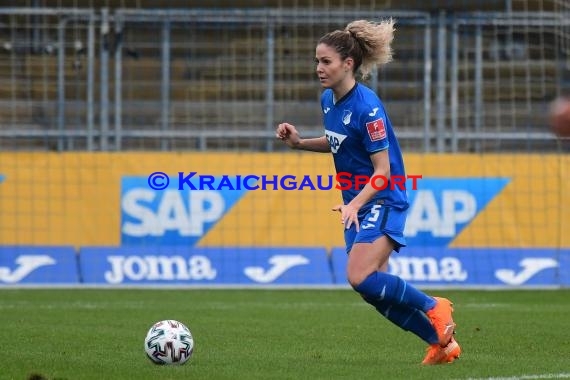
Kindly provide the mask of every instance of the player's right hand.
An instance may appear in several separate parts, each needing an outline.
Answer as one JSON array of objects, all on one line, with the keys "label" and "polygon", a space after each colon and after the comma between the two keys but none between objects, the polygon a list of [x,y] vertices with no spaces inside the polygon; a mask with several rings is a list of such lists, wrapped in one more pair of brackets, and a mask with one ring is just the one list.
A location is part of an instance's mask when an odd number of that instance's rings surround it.
[{"label": "player's right hand", "polygon": [[296,148],[299,144],[301,140],[298,132],[294,126],[288,123],[282,123],[277,126],[276,133],[276,137],[285,143],[291,148]]}]

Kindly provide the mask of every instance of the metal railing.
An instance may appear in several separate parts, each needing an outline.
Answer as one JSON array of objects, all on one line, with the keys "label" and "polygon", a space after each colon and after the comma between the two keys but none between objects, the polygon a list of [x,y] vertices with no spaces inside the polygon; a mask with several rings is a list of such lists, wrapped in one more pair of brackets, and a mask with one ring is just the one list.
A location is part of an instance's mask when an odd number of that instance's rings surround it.
[{"label": "metal railing", "polygon": [[[32,123],[14,118],[0,127],[0,136],[14,142],[13,149],[18,149],[18,139],[42,138],[56,143],[55,150],[81,149],[106,151],[128,149],[125,142],[145,138],[159,139],[161,151],[170,149],[168,140],[184,138],[199,140],[197,149],[208,149],[208,140],[223,138],[264,140],[267,152],[273,149],[273,131],[276,123],[275,76],[277,60],[284,59],[275,53],[276,31],[285,26],[302,28],[321,24],[341,26],[354,19],[370,19],[370,12],[325,10],[263,9],[208,10],[196,9],[143,10],[138,9],[88,10],[61,8],[0,8],[0,16],[41,16],[57,18],[58,22],[52,26],[57,32],[57,89],[55,99],[43,99],[43,106],[55,105],[56,116],[40,128]],[[533,29],[543,27],[550,36],[555,28],[569,27],[570,18],[560,13],[474,13],[448,14],[441,12],[434,17],[427,12],[392,11],[384,14],[376,14],[374,18],[395,17],[401,28],[411,27],[423,33],[416,59],[422,62],[422,97],[413,104],[420,105],[419,121],[409,125],[398,133],[400,139],[421,142],[421,151],[458,152],[466,142],[476,152],[482,151],[484,142],[507,141],[536,141],[554,147],[554,137],[537,126],[523,130],[513,121],[505,128],[489,128],[485,121],[486,103],[484,92],[484,35],[487,28],[508,27],[511,33]],[[262,30],[264,38],[265,94],[263,100],[264,122],[239,129],[220,125],[216,131],[208,127],[196,128],[190,124],[187,129],[174,129],[171,115],[173,104],[171,70],[173,43],[171,33],[174,25],[246,28],[252,25]],[[155,31],[158,38],[154,47],[161,53],[156,59],[160,68],[160,83],[154,90],[160,94],[156,101],[160,111],[158,120],[152,120],[145,126],[125,124],[125,110],[124,73],[124,28],[131,24],[136,24]],[[66,57],[66,43],[71,23],[80,23],[85,34],[86,70],[83,79],[85,91],[80,97],[81,107],[67,99]],[[551,78],[554,83],[542,100],[524,99],[519,102],[535,108],[544,107],[548,100],[558,95],[562,86],[556,83],[560,73]],[[66,117],[69,106],[82,110],[84,125],[70,122]],[[472,78],[471,93],[461,95],[462,69]],[[31,100],[12,96],[1,101],[0,107],[7,107]],[[473,44],[470,51],[473,61],[460,56],[465,50],[465,35]],[[466,105],[471,115],[462,127],[461,104]],[[307,125],[307,135],[319,135],[319,124]],[[370,87],[379,88],[379,75],[376,71],[370,82]],[[553,57],[550,62],[558,68],[560,63]],[[68,141],[82,141],[74,145]]]}]

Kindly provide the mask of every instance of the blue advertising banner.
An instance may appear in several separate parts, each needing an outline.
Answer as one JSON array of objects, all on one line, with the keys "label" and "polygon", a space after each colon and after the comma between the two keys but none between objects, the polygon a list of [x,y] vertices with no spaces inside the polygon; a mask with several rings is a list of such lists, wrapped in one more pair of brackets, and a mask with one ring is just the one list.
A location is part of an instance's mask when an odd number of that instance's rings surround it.
[{"label": "blue advertising banner", "polygon": [[121,186],[121,245],[157,245],[161,244],[190,246],[195,244],[212,229],[247,192],[247,188],[241,186],[236,177],[211,177],[211,181],[205,184],[198,178],[183,176],[179,178],[173,174],[172,179],[164,173],[156,172],[149,177],[140,177],[128,176],[122,177]]},{"label": "blue advertising banner", "polygon": [[559,278],[559,282],[562,287],[570,287],[570,249],[559,250],[559,268],[558,274]]},{"label": "blue advertising banner", "polygon": [[[445,286],[450,285],[454,287],[486,286],[501,287],[550,287],[570,284],[570,250],[547,249],[475,248],[407,247],[400,253],[396,253],[391,256],[389,263],[389,272],[400,277],[413,284],[420,286]],[[332,252],[332,263],[335,276],[335,283],[340,284],[347,283],[345,271],[347,259],[347,255],[344,248],[335,248]]]},{"label": "blue advertising banner", "polygon": [[331,274],[325,248],[223,247],[201,247],[155,246],[153,247],[92,247],[80,249],[80,270],[83,281],[88,284],[162,284],[179,285],[186,284],[221,285],[332,285]]},{"label": "blue advertising banner", "polygon": [[79,283],[76,254],[72,247],[53,247],[31,246],[0,246],[0,286],[10,284],[75,284]]},{"label": "blue advertising banner", "polygon": [[510,178],[503,178],[481,177],[482,178],[423,178],[419,180],[417,189],[408,192],[410,206],[408,214],[404,233],[409,246],[448,246],[485,208],[506,186],[509,182]]}]

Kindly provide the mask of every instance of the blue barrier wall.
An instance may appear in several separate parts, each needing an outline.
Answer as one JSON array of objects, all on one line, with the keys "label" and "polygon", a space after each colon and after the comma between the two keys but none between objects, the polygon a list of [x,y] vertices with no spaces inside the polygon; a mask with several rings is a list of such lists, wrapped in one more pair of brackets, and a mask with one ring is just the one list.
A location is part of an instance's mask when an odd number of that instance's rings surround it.
[{"label": "blue barrier wall", "polygon": [[[104,286],[109,285],[186,286],[244,286],[347,287],[345,271],[347,256],[343,246],[328,251],[324,248],[304,247],[199,247],[164,246],[144,247],[86,247],[77,252],[70,247],[15,246],[11,247],[0,247],[0,286],[21,285],[90,285]],[[390,260],[389,271],[420,287],[482,288],[487,287],[507,288],[518,287],[570,287],[570,250],[545,249],[431,248],[406,247],[399,253],[395,253]]]}]

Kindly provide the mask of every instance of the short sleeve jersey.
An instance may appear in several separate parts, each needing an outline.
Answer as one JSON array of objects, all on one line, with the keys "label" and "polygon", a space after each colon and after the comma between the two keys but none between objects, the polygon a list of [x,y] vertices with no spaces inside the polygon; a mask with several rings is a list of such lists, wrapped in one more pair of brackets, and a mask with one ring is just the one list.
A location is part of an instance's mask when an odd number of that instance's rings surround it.
[{"label": "short sleeve jersey", "polygon": [[[401,151],[388,116],[380,99],[372,90],[358,82],[347,94],[335,103],[332,90],[327,88],[321,95],[321,103],[326,137],[330,145],[337,174],[343,173],[343,178],[351,179],[352,183],[349,190],[342,190],[342,196],[345,204],[349,203],[360,191],[363,186],[356,188],[354,181],[356,175],[373,176],[374,168],[369,155],[387,149],[390,163],[390,175],[405,178],[405,170]],[[386,205],[402,209],[408,208],[408,201],[406,191],[402,186],[393,186],[389,183],[385,189],[378,191],[366,206],[362,207],[361,212],[366,212],[373,204],[382,199]],[[382,186],[382,181],[378,181],[378,186]]]}]

